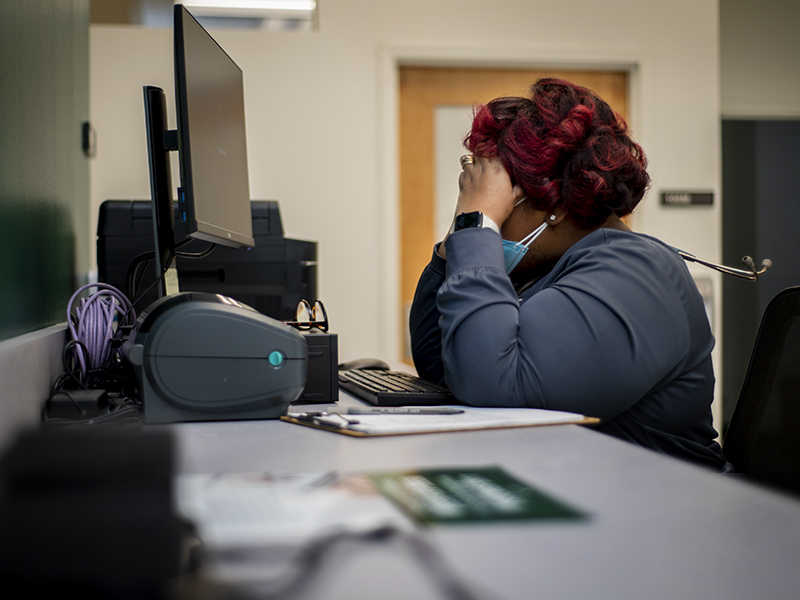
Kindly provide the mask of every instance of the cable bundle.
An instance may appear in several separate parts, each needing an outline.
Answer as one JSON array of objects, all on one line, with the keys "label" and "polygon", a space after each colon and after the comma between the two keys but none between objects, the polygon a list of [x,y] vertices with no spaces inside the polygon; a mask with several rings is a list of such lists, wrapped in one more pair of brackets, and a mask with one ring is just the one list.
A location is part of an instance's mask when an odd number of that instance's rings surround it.
[{"label": "cable bundle", "polygon": [[[67,307],[68,326],[71,338],[65,349],[65,353],[72,353],[73,368],[68,370],[82,387],[90,387],[92,373],[98,373],[107,365],[114,347],[113,341],[122,339],[123,327],[132,325],[137,317],[129,299],[116,288],[107,284],[97,283],[81,286],[71,297]],[[87,297],[80,297],[85,291],[94,288],[98,290]]]}]

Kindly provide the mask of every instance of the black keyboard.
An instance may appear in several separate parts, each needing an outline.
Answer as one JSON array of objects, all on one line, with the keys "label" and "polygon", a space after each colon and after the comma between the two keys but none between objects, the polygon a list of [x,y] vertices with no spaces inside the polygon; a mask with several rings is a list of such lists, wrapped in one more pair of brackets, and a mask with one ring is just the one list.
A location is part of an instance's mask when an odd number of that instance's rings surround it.
[{"label": "black keyboard", "polygon": [[376,369],[351,369],[338,372],[339,386],[354,395],[376,406],[435,405],[460,404],[447,388],[406,373],[395,371]]}]

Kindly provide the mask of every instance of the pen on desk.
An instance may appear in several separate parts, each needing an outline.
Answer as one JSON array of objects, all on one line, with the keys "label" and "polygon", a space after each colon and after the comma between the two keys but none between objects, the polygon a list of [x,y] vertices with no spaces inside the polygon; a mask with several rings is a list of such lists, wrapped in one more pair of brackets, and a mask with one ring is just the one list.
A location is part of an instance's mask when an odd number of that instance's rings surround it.
[{"label": "pen on desk", "polygon": [[355,415],[371,415],[390,414],[417,415],[445,415],[460,414],[466,412],[462,409],[445,407],[440,408],[426,407],[349,407],[351,408],[325,411],[310,411],[296,414],[309,418],[323,416],[348,414]]},{"label": "pen on desk", "polygon": [[[379,414],[414,414],[437,415],[460,414],[466,412],[462,409],[445,407],[440,408],[426,407],[367,407],[363,408],[357,407],[351,407],[344,411],[347,414],[358,414],[362,415]],[[341,413],[342,411],[336,411]]]},{"label": "pen on desk", "polygon": [[309,412],[305,413],[297,413],[288,415],[298,420],[314,424],[324,425],[335,428],[345,428],[351,425],[358,424],[358,421],[354,419],[349,419],[336,412]]}]

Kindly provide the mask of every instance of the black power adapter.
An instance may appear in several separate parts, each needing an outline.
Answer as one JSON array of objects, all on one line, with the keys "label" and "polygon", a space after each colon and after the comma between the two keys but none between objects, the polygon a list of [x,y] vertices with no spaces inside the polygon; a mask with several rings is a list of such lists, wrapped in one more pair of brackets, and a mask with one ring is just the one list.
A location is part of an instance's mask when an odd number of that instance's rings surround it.
[{"label": "black power adapter", "polygon": [[62,390],[55,392],[47,402],[45,408],[46,418],[51,419],[90,419],[104,413],[108,407],[108,395],[105,389],[89,389],[85,390]]}]

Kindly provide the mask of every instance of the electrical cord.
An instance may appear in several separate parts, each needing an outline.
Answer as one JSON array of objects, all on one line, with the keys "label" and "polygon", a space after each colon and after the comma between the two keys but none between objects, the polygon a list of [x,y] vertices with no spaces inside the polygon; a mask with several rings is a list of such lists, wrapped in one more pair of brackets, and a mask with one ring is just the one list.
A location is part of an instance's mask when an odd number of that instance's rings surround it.
[{"label": "electrical cord", "polygon": [[[149,251],[140,254],[133,259],[130,264],[126,276],[128,297],[132,298],[136,297],[136,292],[149,262],[155,259],[155,251]],[[172,261],[172,256],[177,256],[189,259],[199,259],[209,255],[216,249],[217,245],[213,243],[203,251],[195,253],[183,252],[176,251],[196,240],[193,238],[187,238],[175,245],[173,254],[171,254],[168,264]],[[143,296],[153,286],[151,285],[140,295]],[[157,280],[158,281],[164,276],[163,272]],[[140,275],[139,272],[141,266],[144,266]],[[134,303],[138,302],[138,298]]]},{"label": "electrical cord", "polygon": [[[174,255],[172,252],[159,277],[148,286],[137,299],[131,302],[126,295],[113,286],[104,283],[88,284],[78,289],[73,295],[68,305],[68,320],[71,338],[61,355],[65,373],[58,379],[59,389],[71,381],[80,388],[87,389],[95,387],[99,380],[104,382],[132,380],[131,373],[125,373],[124,362],[120,355],[120,349],[126,334],[133,326],[136,320],[135,307],[153,286],[159,283],[166,273]],[[81,298],[80,306],[74,306],[77,298],[89,288],[98,288],[97,292],[86,298]],[[204,255],[211,252],[216,245],[208,249],[194,256]],[[175,247],[180,247],[193,240],[188,239]],[[128,275],[136,276],[136,267]],[[153,257],[154,252],[140,254]]]},{"label": "electrical cord", "polygon": [[[419,566],[447,600],[477,600],[484,597],[472,589],[457,575],[435,547],[419,532],[405,530],[392,525],[381,525],[365,530],[346,528],[337,528],[312,540],[300,548],[293,560],[292,565],[281,574],[271,579],[234,584],[225,588],[225,593],[219,596],[228,600],[287,598],[297,594],[312,582],[315,576],[320,573],[323,561],[330,556],[335,547],[345,542],[368,543],[388,543],[396,541],[405,543]],[[230,548],[216,554],[224,562],[257,561],[261,559],[258,548]],[[274,548],[263,548],[263,552],[274,553]]]},{"label": "electrical cord", "polygon": [[81,416],[85,418],[87,415],[86,411],[82,408],[71,392],[67,390],[58,390],[54,391],[48,399],[43,408],[42,419],[46,421],[48,418],[47,411],[49,407],[50,402],[55,396],[60,395],[66,396],[72,403]]},{"label": "electrical cord", "polygon": [[200,252],[195,253],[181,252],[175,253],[179,256],[190,259],[199,259],[209,255],[216,249],[217,245],[216,243],[211,243],[211,245],[206,249]]},{"label": "electrical cord", "polygon": [[[125,327],[131,327],[137,316],[129,299],[115,287],[104,283],[82,285],[72,296],[67,307],[67,318],[70,340],[65,347],[62,357],[66,372],[80,387],[87,388],[92,387],[94,374],[101,372],[108,363],[114,348],[113,340],[120,341]],[[81,294],[91,289],[97,289],[86,298]]]},{"label": "electrical cord", "polygon": [[88,389],[88,384],[86,380],[85,371],[81,369],[77,359],[77,353],[75,349],[78,348],[83,352],[84,356],[88,355],[88,349],[83,343],[77,340],[71,340],[63,347],[61,356],[64,373],[59,380],[61,384],[58,389],[59,389],[71,381],[78,389]]},{"label": "electrical cord", "polygon": [[[133,306],[135,306],[145,297],[148,292],[164,278],[175,255],[173,250],[171,251],[168,257],[168,259],[162,267],[160,275],[143,291],[133,301]],[[129,276],[128,286],[133,288],[134,292],[138,288],[139,282],[132,282],[131,275],[135,278],[138,265],[132,272],[129,266],[128,276]],[[141,282],[142,274],[139,278]],[[136,296],[133,293],[131,297]],[[154,255],[154,253],[148,253]],[[131,263],[132,266],[135,263]],[[152,260],[152,258],[147,261]]]},{"label": "electrical cord", "polygon": [[[77,419],[59,418],[51,418],[46,416],[46,406],[43,412],[43,423],[48,426],[73,427],[79,427],[103,425],[128,426],[139,426],[143,424],[141,412],[133,405],[128,405],[110,412],[90,418]],[[82,417],[86,415],[85,411],[82,411]]]},{"label": "electrical cord", "polygon": [[[64,389],[64,386],[72,380],[73,375],[65,372],[55,382],[50,395],[43,405],[41,412],[41,419],[44,425],[71,426],[102,425],[142,425],[141,402],[125,395],[109,397],[107,411],[90,417],[75,397],[74,390]],[[50,417],[51,402],[58,396],[67,397],[81,418],[75,418]]]}]

